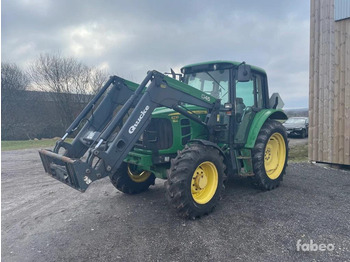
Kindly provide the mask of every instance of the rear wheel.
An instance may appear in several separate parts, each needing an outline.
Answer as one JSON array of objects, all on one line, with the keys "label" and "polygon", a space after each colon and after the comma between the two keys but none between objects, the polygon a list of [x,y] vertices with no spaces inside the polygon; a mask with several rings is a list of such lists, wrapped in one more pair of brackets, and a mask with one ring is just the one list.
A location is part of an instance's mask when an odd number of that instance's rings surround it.
[{"label": "rear wheel", "polygon": [[268,119],[261,129],[257,138],[253,152],[253,163],[254,175],[253,180],[256,185],[262,189],[266,190],[270,190],[278,187],[283,178],[287,164],[288,154],[288,148],[287,135],[285,129],[281,123],[277,121]]},{"label": "rear wheel", "polygon": [[224,172],[225,166],[223,162],[223,158],[218,150],[212,147],[199,144],[192,144],[185,147],[185,149],[179,152],[177,157],[172,161],[170,169],[168,173],[168,179],[165,183],[166,189],[166,195],[169,202],[182,217],[195,219],[212,212],[221,196],[224,189],[224,181],[226,177]]},{"label": "rear wheel", "polygon": [[138,171],[137,166],[128,164],[123,162],[116,172],[110,177],[112,183],[116,188],[124,193],[131,194],[136,194],[144,191],[148,189],[150,185],[154,185],[155,181],[155,175],[148,171]]}]

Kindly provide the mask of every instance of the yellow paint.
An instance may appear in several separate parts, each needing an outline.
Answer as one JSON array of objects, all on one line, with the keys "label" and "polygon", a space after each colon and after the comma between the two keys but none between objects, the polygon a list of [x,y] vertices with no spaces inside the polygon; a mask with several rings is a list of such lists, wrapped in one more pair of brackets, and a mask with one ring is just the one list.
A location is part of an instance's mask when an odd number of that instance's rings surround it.
[{"label": "yellow paint", "polygon": [[146,171],[142,171],[142,172],[138,174],[132,173],[132,170],[131,172],[130,167],[128,163],[128,174],[132,181],[137,182],[135,183],[140,183],[145,181],[150,177],[151,173],[152,172]]},{"label": "yellow paint", "polygon": [[278,178],[281,174],[282,173],[286,158],[286,147],[285,142],[282,135],[279,133],[275,133],[273,134],[272,134],[267,143],[265,148],[264,161],[264,165],[266,173],[269,178],[273,180]]},{"label": "yellow paint", "polygon": [[173,123],[177,123],[179,120],[179,116],[171,116],[171,119]]},{"label": "yellow paint", "polygon": [[211,161],[207,161],[200,164],[196,169],[193,174],[191,182],[191,193],[194,200],[196,202],[199,204],[206,204],[212,199],[216,192],[218,185],[218,172],[215,165]]}]

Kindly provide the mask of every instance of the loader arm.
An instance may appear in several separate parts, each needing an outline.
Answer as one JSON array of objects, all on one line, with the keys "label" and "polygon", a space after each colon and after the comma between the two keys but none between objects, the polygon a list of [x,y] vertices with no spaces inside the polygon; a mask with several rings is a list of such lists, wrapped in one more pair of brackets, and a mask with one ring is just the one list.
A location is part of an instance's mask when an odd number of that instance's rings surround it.
[{"label": "loader arm", "polygon": [[[94,142],[105,127],[112,118],[115,110],[124,104],[137,88],[138,84],[132,82],[116,76],[111,76],[107,82],[67,129],[65,134],[62,139],[57,142],[54,152],[58,153],[59,149],[62,147],[66,148],[65,156],[69,157],[78,158],[82,157]],[[76,136],[72,144],[64,143],[65,138],[77,129],[80,124],[90,112],[91,115],[87,121],[87,122]],[[100,99],[101,101],[97,108],[95,109],[96,104]],[[108,94],[103,97],[106,92]]]},{"label": "loader arm", "polygon": [[[136,84],[118,77],[112,77],[91,102],[87,106],[67,130],[62,140],[57,143],[54,151],[43,150],[39,152],[46,172],[55,178],[74,188],[83,192],[87,189],[90,183],[106,176],[114,174],[150,122],[153,110],[158,107],[168,107],[203,125],[208,128],[209,140],[213,139],[220,107],[220,100],[190,86],[155,71],[150,71],[140,85],[136,88]],[[183,105],[189,104],[208,109],[207,119],[203,121],[195,115],[187,112]],[[78,134],[71,144],[65,142],[64,140],[79,124],[91,112],[90,118]],[[113,85],[96,110],[91,113],[97,100],[101,98],[111,84]],[[59,151],[63,147],[65,152],[62,156]],[[114,115],[116,110],[121,106],[120,110]]]}]

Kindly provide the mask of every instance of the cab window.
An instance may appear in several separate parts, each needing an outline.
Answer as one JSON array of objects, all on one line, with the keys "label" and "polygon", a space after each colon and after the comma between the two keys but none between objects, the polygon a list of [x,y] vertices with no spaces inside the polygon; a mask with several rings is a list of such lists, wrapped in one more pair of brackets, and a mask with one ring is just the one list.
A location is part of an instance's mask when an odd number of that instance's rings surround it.
[{"label": "cab window", "polygon": [[259,75],[253,75],[253,79],[247,82],[236,82],[236,99],[243,103],[246,107],[253,107],[262,108],[263,106],[263,87],[262,89],[263,84],[262,77]]},{"label": "cab window", "polygon": [[218,99],[221,99],[221,103],[223,104],[229,101],[229,94],[228,90],[229,82],[229,71],[227,68],[226,70],[206,71],[189,74],[186,74],[184,80],[185,83],[198,89]]}]

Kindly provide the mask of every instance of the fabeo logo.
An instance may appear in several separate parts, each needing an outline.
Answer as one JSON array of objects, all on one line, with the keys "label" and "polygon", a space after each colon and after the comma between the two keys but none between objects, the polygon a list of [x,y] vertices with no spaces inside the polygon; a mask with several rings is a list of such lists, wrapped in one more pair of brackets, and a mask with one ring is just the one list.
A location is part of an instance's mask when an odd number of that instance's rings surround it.
[{"label": "fabeo logo", "polygon": [[130,135],[131,134],[134,133],[134,132],[141,121],[149,109],[149,108],[148,104],[140,113],[140,115],[134,124],[131,126],[130,127],[128,131]]},{"label": "fabeo logo", "polygon": [[310,243],[301,243],[301,239],[298,239],[297,241],[296,248],[297,246],[297,251],[305,251],[303,252],[312,251],[332,251],[335,249],[335,245],[331,243],[327,244],[323,243],[318,244],[313,242],[312,238],[310,241]]}]

